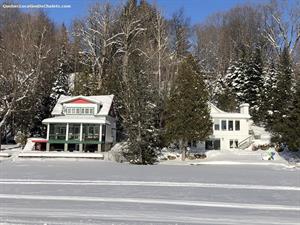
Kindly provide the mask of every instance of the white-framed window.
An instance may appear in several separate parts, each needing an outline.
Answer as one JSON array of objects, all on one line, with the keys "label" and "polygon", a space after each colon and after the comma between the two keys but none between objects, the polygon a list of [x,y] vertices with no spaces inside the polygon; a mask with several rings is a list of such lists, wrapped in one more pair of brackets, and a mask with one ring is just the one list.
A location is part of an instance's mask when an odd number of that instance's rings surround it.
[{"label": "white-framed window", "polygon": [[94,113],[94,108],[90,107],[69,107],[65,109],[65,113],[68,114],[84,115],[93,115]]},{"label": "white-framed window", "polygon": [[220,121],[218,120],[214,120],[214,130],[220,130]]},{"label": "white-framed window", "polygon": [[226,120],[222,120],[221,123],[221,128],[223,131],[227,130],[227,121]]},{"label": "white-framed window", "polygon": [[241,121],[237,120],[235,122],[235,130],[238,131],[240,130],[240,122]]},{"label": "white-framed window", "polygon": [[230,140],[229,143],[230,144],[230,148],[238,148],[238,140]]},{"label": "white-framed window", "polygon": [[233,131],[233,120],[229,120],[228,123],[228,129],[229,131]]}]

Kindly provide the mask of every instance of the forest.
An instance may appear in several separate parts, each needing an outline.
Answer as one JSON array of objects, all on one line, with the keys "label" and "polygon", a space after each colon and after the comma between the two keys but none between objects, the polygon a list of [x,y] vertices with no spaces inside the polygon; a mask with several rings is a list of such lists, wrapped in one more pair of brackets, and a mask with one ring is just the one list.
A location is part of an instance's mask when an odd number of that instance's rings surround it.
[{"label": "forest", "polygon": [[205,140],[210,133],[211,122],[209,116],[208,101],[225,111],[236,111],[240,103],[249,103],[251,116],[255,124],[264,127],[273,134],[273,143],[286,143],[292,151],[300,148],[300,1],[281,1],[271,0],[265,3],[257,4],[246,3],[222,12],[210,15],[204,22],[192,25],[183,8],[178,10],[169,18],[165,17],[158,5],[146,0],[129,0],[123,4],[97,3],[89,8],[84,18],[74,19],[69,28],[62,24],[55,24],[43,10],[27,12],[17,9],[6,9],[0,7],[0,138],[3,143],[14,139],[15,135],[20,131],[25,137],[44,136],[46,128],[40,123],[43,119],[51,116],[51,111],[60,95],[99,95],[114,94],[117,119],[117,131],[118,141],[128,141],[131,156],[143,163],[150,163],[155,155],[155,149],[165,146],[172,142],[178,142],[184,147],[188,141]]}]

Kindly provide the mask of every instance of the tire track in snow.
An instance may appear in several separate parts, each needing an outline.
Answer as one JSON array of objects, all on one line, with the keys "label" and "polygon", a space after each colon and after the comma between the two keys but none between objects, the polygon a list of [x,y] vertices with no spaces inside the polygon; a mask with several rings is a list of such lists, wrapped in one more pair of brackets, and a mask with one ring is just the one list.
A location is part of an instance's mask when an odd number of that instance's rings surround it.
[{"label": "tire track in snow", "polygon": [[28,179],[0,179],[0,184],[17,185],[67,185],[102,186],[138,186],[161,187],[182,187],[205,188],[211,188],[234,189],[243,189],[254,190],[291,191],[300,191],[300,187],[294,186],[277,186],[265,185],[243,184],[233,184],[211,183],[206,183],[184,182],[158,182],[152,181],[154,182],[148,181],[120,181],[98,180],[95,181],[91,180],[50,180]]},{"label": "tire track in snow", "polygon": [[[291,221],[287,221],[280,219],[272,221],[267,217],[255,217],[255,218],[247,216],[238,217],[231,217],[233,216],[219,218],[214,215],[211,216],[187,216],[172,214],[165,215],[165,214],[150,213],[145,212],[141,213],[126,211],[126,214],[121,214],[102,212],[83,212],[69,210],[59,209],[59,211],[52,211],[51,209],[41,210],[36,208],[33,210],[21,210],[17,208],[0,208],[0,215],[4,215],[6,218],[2,220],[10,224],[23,224],[23,223],[36,225],[37,221],[42,224],[49,224],[70,225],[76,224],[78,225],[113,224],[117,221],[124,225],[129,224],[164,224],[202,224],[209,225],[207,224],[220,225],[238,225],[242,224],[253,225],[298,225],[299,223]],[[68,219],[72,217],[72,221],[64,221],[64,219]],[[57,215],[55,220],[52,215]],[[18,215],[16,218],[16,211]],[[89,218],[89,221],[85,220]],[[94,220],[94,222],[90,221],[90,220]]]},{"label": "tire track in snow", "polygon": [[174,200],[153,199],[141,198],[120,198],[98,197],[94,197],[72,196],[61,196],[39,195],[26,195],[4,194],[0,194],[0,199],[28,200],[38,200],[61,201],[66,201],[99,202],[124,203],[147,204],[159,204],[168,205],[187,206],[202,207],[225,208],[249,209],[254,210],[260,210],[267,211],[265,210],[286,211],[300,211],[300,207],[295,206],[281,205],[252,204],[238,203],[215,202],[205,201],[196,201]]}]

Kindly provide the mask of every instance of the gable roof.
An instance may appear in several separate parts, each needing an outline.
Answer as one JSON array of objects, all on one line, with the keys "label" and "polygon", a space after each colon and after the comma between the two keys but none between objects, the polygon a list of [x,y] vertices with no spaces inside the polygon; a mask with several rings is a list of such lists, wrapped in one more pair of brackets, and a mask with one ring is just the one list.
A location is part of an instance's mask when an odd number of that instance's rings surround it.
[{"label": "gable roof", "polygon": [[249,114],[245,114],[237,112],[227,112],[223,111],[210,102],[209,101],[210,114],[212,118],[219,118],[217,119],[225,118],[223,119],[230,118],[248,119],[252,118],[251,117]]},{"label": "gable roof", "polygon": [[77,100],[83,100],[87,102],[88,103],[95,103],[100,104],[101,102],[94,100],[96,99],[90,98],[94,96],[85,96],[79,95],[81,96],[67,96],[70,97],[70,98],[62,100],[60,103],[72,103]]},{"label": "gable roof", "polygon": [[210,110],[210,112],[213,113],[225,113],[227,112],[223,111],[213,104],[214,103],[209,102],[209,105],[208,103]]},{"label": "gable roof", "polygon": [[107,116],[109,113],[111,106],[113,102],[114,95],[109,95],[89,96],[69,96],[61,95],[52,111],[51,115],[64,115],[62,114],[63,108],[63,104],[70,103],[71,103],[76,100],[81,99],[85,100],[93,104],[97,104],[97,105],[101,106],[100,111],[95,115],[99,115]]}]

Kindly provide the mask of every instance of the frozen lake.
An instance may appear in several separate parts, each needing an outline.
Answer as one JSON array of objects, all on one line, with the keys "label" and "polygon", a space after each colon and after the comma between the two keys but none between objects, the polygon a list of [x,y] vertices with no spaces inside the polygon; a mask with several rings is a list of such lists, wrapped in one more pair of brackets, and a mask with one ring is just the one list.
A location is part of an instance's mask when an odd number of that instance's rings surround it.
[{"label": "frozen lake", "polygon": [[283,168],[278,166],[231,166],[217,165],[183,166],[157,165],[153,166],[139,166],[91,160],[19,160],[15,161],[1,161],[0,166],[0,224],[162,224],[218,224],[239,225],[243,223],[249,225],[266,224],[299,224],[300,218],[300,170]]}]

